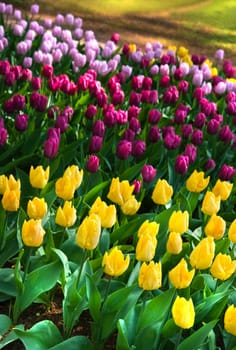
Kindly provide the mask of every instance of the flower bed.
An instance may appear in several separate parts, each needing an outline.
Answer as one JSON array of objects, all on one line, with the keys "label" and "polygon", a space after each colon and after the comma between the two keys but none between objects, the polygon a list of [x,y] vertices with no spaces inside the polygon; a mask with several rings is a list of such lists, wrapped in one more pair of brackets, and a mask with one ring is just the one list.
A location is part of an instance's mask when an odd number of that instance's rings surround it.
[{"label": "flower bed", "polygon": [[[26,349],[46,349],[59,350],[66,345],[68,349],[105,349],[107,340],[115,337],[116,349],[233,349],[236,345],[235,243],[236,239],[235,200],[236,94],[236,70],[229,59],[225,59],[223,50],[219,49],[212,59],[200,55],[191,55],[185,47],[172,47],[164,51],[160,42],[147,43],[144,50],[138,49],[133,43],[119,46],[119,34],[115,33],[102,45],[98,43],[94,31],[83,31],[83,21],[69,13],[65,15],[58,14],[54,19],[38,20],[39,5],[33,5],[28,18],[10,4],[0,3],[0,49],[1,53],[0,68],[1,113],[0,124],[0,193],[1,197],[0,272],[0,299],[2,304],[9,304],[9,313],[0,315],[0,349],[20,341]],[[28,328],[20,322],[22,314],[37,303],[49,306],[53,301],[59,289],[61,294],[62,330],[50,319],[41,320]],[[89,337],[75,330],[85,313],[91,320]]]}]

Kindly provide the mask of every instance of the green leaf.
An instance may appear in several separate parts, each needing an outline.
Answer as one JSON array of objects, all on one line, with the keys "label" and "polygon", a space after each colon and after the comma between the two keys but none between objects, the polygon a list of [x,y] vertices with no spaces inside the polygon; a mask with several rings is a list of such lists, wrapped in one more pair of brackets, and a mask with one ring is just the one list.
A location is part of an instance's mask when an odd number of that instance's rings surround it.
[{"label": "green leaf", "polygon": [[122,350],[129,350],[131,349],[128,342],[128,334],[129,332],[126,326],[126,324],[124,320],[123,319],[119,319],[117,324],[118,332],[116,348]]},{"label": "green leaf", "polygon": [[47,350],[61,342],[63,340],[61,334],[56,326],[53,322],[48,320],[44,320],[35,324],[33,327],[25,331],[17,327],[14,328],[14,332],[18,335],[19,338],[23,343],[26,349],[27,350]]},{"label": "green leaf", "polygon": [[[15,330],[11,330],[2,340],[0,336],[0,349],[2,349],[7,345],[17,340],[18,338],[17,334],[13,331]],[[17,328],[20,329],[24,330],[24,326],[22,325],[17,325]]]},{"label": "green leaf", "polygon": [[100,311],[101,303],[101,296],[96,285],[94,281],[93,276],[89,275],[86,275],[86,290],[88,302],[89,309],[92,317],[95,321],[98,320]]},{"label": "green leaf", "polygon": [[111,181],[106,181],[99,184],[94,187],[88,192],[86,194],[84,198],[84,201],[89,204],[91,204],[101,192],[110,182]]},{"label": "green leaf", "polygon": [[216,305],[218,305],[222,302],[224,303],[229,293],[227,290],[226,291],[221,293],[213,294],[208,297],[202,302],[196,306],[195,311],[196,309],[196,317],[195,322],[198,323],[202,322],[208,315],[208,314],[214,310]]},{"label": "green leaf", "polygon": [[83,336],[75,336],[68,339],[66,340],[57,345],[52,347],[49,349],[47,350],[76,350],[85,350],[83,349],[90,350],[94,350],[94,348],[91,342],[87,337]]},{"label": "green leaf", "polygon": [[194,333],[185,339],[177,348],[177,350],[194,350],[201,346],[204,342],[211,330],[213,329],[217,322],[217,319],[206,324],[199,329],[195,331],[194,332]]},{"label": "green leaf", "polygon": [[0,287],[0,292],[6,294],[7,296],[11,296],[15,297],[17,292],[16,291],[14,276],[14,270],[10,268],[3,268],[1,269],[0,270],[0,282],[1,280]]},{"label": "green leaf", "polygon": [[4,314],[0,314],[0,341],[2,337],[7,331],[8,331],[12,324],[12,322],[11,320],[8,316]]}]

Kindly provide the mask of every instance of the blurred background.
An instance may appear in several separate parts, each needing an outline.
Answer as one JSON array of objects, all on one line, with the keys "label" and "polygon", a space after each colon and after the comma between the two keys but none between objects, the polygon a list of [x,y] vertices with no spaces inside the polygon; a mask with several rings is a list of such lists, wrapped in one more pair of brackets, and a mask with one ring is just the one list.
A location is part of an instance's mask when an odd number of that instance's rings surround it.
[{"label": "blurred background", "polygon": [[159,0],[88,0],[84,1],[76,0],[43,0],[32,2],[32,0],[18,0],[14,1],[4,1],[7,3],[13,3],[15,7],[28,10],[33,3],[38,3],[40,6],[40,16],[54,16],[59,13],[63,14],[70,13],[83,18],[83,28],[86,30],[93,30],[98,41],[103,41],[108,40],[113,32],[118,32],[121,36],[121,43],[134,43],[141,47],[147,42],[152,42],[160,41],[164,47],[171,45],[188,47],[190,54],[205,54],[211,57],[215,54],[216,49],[221,48],[225,50],[226,58],[230,58],[235,65],[236,63],[236,0],[214,0],[210,1],[204,0]]}]

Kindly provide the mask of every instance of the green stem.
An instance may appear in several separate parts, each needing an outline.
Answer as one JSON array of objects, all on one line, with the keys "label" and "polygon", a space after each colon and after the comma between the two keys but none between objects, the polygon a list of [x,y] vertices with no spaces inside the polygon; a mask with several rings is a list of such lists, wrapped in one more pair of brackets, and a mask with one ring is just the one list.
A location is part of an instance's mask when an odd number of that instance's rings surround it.
[{"label": "green stem", "polygon": [[81,259],[81,263],[78,276],[77,279],[76,285],[78,288],[78,284],[79,285],[82,272],[84,264],[84,261],[85,263],[87,256],[87,252],[89,252],[85,249],[83,249],[83,251]]},{"label": "green stem", "polygon": [[180,343],[182,337],[182,333],[183,331],[181,328],[180,331],[179,331],[177,339],[175,344],[175,348],[173,349],[177,350],[178,347]]}]

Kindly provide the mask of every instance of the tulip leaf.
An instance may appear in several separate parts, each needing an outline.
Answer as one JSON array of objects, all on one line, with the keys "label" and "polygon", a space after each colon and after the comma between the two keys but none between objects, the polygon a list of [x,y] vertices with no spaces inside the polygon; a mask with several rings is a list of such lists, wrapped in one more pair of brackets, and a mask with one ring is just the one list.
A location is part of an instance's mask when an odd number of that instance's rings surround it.
[{"label": "tulip leaf", "polygon": [[59,344],[54,346],[47,350],[66,350],[85,350],[83,349],[89,350],[93,350],[94,348],[91,342],[87,337],[83,336],[74,336],[64,341]]},{"label": "tulip leaf", "polygon": [[206,324],[199,329],[195,331],[194,332],[194,333],[185,339],[177,348],[177,350],[194,350],[201,346],[205,341],[210,331],[213,329],[217,322],[217,319]]},{"label": "tulip leaf", "polygon": [[12,322],[10,318],[6,315],[4,314],[0,314],[0,342],[1,340],[3,335],[8,331],[12,324]]},{"label": "tulip leaf", "polygon": [[111,182],[109,181],[104,181],[94,187],[88,192],[86,194],[84,197],[84,202],[86,202],[88,204],[92,204],[92,203],[97,197],[97,196],[101,195],[102,190]]},{"label": "tulip leaf", "polygon": [[[8,334],[8,331],[6,336],[4,336],[1,340],[1,335],[0,338],[0,349],[2,349],[7,345],[17,340],[18,338],[17,334],[13,331],[15,330],[11,330]],[[19,329],[22,329],[23,331],[24,327],[23,325],[17,325],[18,330]],[[0,317],[0,322],[2,321]]]},{"label": "tulip leaf", "polygon": [[98,320],[101,304],[101,296],[100,294],[93,278],[93,276],[87,274],[86,277],[86,289],[88,302],[89,308],[91,315],[94,320]]},{"label": "tulip leaf", "polygon": [[117,344],[116,348],[118,349],[127,350],[131,350],[131,348],[129,345],[128,340],[128,336],[129,330],[128,330],[125,322],[123,319],[119,319],[118,322],[117,326],[118,330]]},{"label": "tulip leaf", "polygon": [[57,327],[53,322],[48,320],[44,320],[35,324],[33,327],[26,331],[21,329],[17,327],[14,328],[14,331],[17,335],[24,345],[26,350],[47,350],[61,342],[63,339]]},{"label": "tulip leaf", "polygon": [[11,296],[15,297],[17,292],[16,293],[16,289],[14,277],[14,270],[10,268],[4,268],[0,269],[0,282],[1,280],[0,287],[0,293],[2,293],[6,295],[6,296],[13,297]]},{"label": "tulip leaf", "polygon": [[143,167],[147,161],[145,160],[131,167],[128,167],[120,176],[121,181],[122,179],[130,181],[134,179],[140,172]]}]

